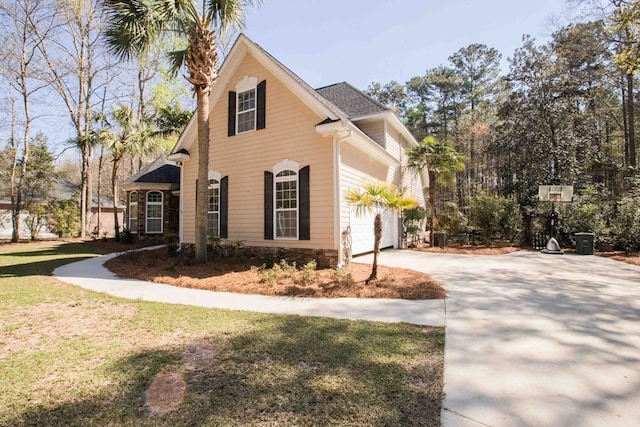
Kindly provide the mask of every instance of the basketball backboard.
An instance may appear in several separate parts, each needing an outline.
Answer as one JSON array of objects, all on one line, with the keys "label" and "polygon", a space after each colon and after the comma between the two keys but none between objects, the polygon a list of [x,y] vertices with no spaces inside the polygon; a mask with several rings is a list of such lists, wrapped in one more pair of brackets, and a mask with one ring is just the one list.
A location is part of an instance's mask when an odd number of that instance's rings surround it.
[{"label": "basketball backboard", "polygon": [[539,201],[543,201],[558,202],[567,203],[572,202],[573,196],[573,186],[565,185],[540,185],[539,188]]}]

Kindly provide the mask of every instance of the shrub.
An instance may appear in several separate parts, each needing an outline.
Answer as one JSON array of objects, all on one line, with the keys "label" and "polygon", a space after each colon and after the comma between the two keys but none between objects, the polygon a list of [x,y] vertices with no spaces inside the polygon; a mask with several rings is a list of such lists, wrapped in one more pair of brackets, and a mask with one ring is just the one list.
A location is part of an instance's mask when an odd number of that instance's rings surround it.
[{"label": "shrub", "polygon": [[76,200],[68,199],[70,200],[62,200],[54,201],[49,204],[50,210],[50,218],[52,222],[51,227],[52,231],[60,237],[74,237],[79,235],[81,226],[80,221],[80,213]]},{"label": "shrub", "polygon": [[349,287],[353,286],[354,280],[350,272],[345,268],[341,267],[337,267],[337,268],[333,270],[333,279],[342,286]]},{"label": "shrub", "polygon": [[169,256],[173,256],[177,255],[177,253],[179,246],[179,238],[177,234],[175,233],[166,233],[164,236],[164,240],[167,245],[167,248]]},{"label": "shrub", "polygon": [[123,229],[120,235],[120,241],[121,241],[126,244],[132,244],[134,241],[135,237],[131,230],[127,228],[123,228]]},{"label": "shrub", "polygon": [[640,250],[640,197],[623,197],[617,205],[616,215],[611,218],[611,225],[612,237],[614,245],[629,252]]},{"label": "shrub", "polygon": [[594,233],[595,240],[599,242],[610,240],[610,235],[611,231],[606,221],[614,216],[606,192],[596,187],[590,186],[585,189],[580,196],[576,197],[574,203],[564,204],[558,207],[560,214],[560,224],[563,231],[570,235],[580,232],[587,232]]},{"label": "shrub", "polygon": [[470,224],[479,230],[486,245],[490,245],[492,238],[498,237],[514,242],[521,228],[522,219],[517,202],[509,198],[481,195],[471,199],[470,210]]},{"label": "shrub", "polygon": [[316,278],[316,270],[317,264],[315,260],[312,260],[303,266],[302,275],[302,280],[305,284],[309,284],[314,282]]},{"label": "shrub", "polygon": [[404,229],[404,236],[413,247],[420,241],[420,235],[424,227],[424,221],[429,213],[429,209],[417,205],[414,209],[403,210],[403,216],[402,220]]}]

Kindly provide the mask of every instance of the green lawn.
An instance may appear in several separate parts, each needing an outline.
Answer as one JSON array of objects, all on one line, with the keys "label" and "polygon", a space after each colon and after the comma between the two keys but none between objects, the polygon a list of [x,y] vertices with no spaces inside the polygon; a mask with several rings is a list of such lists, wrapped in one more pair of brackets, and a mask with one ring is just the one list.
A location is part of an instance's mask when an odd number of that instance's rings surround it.
[{"label": "green lawn", "polygon": [[[123,426],[369,425],[439,425],[442,390],[444,330],[404,324],[391,324],[270,315],[124,300],[98,294],[60,282],[49,276],[55,267],[99,252],[87,244],[50,244],[0,245],[0,425],[92,426]],[[163,387],[147,389],[159,375],[174,380]]]}]

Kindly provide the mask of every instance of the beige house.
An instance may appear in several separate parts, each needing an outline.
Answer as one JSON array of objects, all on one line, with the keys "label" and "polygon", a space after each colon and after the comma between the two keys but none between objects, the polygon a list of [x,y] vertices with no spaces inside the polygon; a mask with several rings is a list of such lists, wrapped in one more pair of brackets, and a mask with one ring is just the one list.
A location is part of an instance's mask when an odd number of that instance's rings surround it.
[{"label": "beige house", "polygon": [[[244,35],[240,35],[220,69],[219,77],[210,95],[210,150],[208,231],[210,235],[244,242],[245,246],[297,256],[313,257],[321,263],[336,265],[347,256],[373,251],[373,216],[358,218],[342,196],[346,189],[357,187],[367,179],[387,180],[406,190],[424,206],[423,178],[407,172],[403,167],[404,150],[417,142],[392,111],[347,83],[340,83],[314,90],[264,50]],[[195,242],[195,210],[198,157],[195,115],[168,158],[181,165],[180,184],[180,241],[187,244]],[[403,238],[398,214],[385,211],[382,247],[399,247]]]}]

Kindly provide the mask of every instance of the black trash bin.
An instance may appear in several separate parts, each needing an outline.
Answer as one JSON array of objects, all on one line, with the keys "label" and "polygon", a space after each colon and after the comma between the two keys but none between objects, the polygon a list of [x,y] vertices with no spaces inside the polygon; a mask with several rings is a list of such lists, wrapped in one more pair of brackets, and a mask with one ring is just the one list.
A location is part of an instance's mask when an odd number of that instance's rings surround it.
[{"label": "black trash bin", "polygon": [[594,243],[594,233],[575,233],[574,238],[575,236],[576,248],[576,254],[583,255],[593,255]]}]

